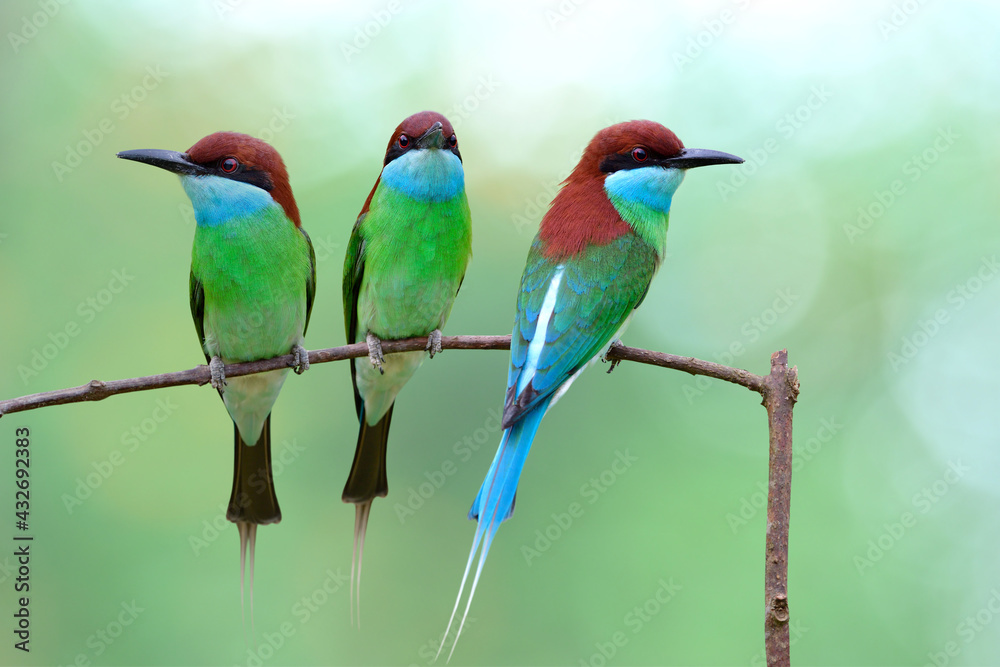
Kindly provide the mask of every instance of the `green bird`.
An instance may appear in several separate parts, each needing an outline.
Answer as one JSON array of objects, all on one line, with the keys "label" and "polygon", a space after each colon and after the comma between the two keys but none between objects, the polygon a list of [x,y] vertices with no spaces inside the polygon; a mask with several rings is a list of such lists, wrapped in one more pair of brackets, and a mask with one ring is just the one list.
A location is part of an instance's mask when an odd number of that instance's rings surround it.
[{"label": "green bird", "polygon": [[468,515],[478,523],[456,602],[444,636],[449,636],[477,553],[478,559],[464,611],[452,645],[454,651],[491,546],[501,524],[512,516],[521,471],[544,416],[589,365],[605,356],[610,346],[619,340],[635,310],[643,301],[665,255],[667,229],[673,196],[689,169],[710,165],[742,163],[742,158],[720,151],[686,148],[674,133],[659,123],[641,120],[615,124],[598,132],[554,199],[529,251],[516,304],[500,445]]},{"label": "green bird", "polygon": [[285,165],[277,151],[265,142],[244,134],[220,131],[202,139],[184,153],[162,150],[133,150],[118,153],[118,157],[145,163],[177,173],[194,209],[196,222],[190,277],[190,307],[198,337],[212,373],[212,384],[219,392],[235,427],[235,465],[227,519],[237,524],[241,545],[241,605],[247,550],[250,555],[250,606],[253,619],[253,575],[256,526],[280,522],[281,514],[274,488],[271,460],[271,411],[289,369],[225,379],[224,365],[294,353],[297,374],[309,368],[308,355],[301,344],[308,324],[315,293],[315,258],[312,243],[302,226]]},{"label": "green bird", "polygon": [[383,357],[380,341],[428,335],[427,350],[432,358],[441,348],[441,331],[450,313],[471,256],[471,216],[465,192],[462,159],[451,123],[442,114],[426,111],[409,116],[396,129],[389,142],[381,172],[354,225],[346,255],[343,279],[343,300],[347,342],[367,342],[370,362],[351,360],[350,366],[360,427],[353,464],[342,495],[343,502],[356,504],[351,584],[351,605],[353,618],[355,589],[360,626],[360,583],[365,534],[372,500],[387,495],[386,448],[395,397],[424,361],[424,352],[401,353]]}]

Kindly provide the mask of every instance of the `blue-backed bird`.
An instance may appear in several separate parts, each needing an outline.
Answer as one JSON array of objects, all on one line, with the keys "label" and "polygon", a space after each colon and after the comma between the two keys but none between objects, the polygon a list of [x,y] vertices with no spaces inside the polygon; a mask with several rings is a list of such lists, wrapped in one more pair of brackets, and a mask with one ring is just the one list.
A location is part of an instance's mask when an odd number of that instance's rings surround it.
[{"label": "blue-backed bird", "polygon": [[685,148],[673,132],[653,121],[632,121],[611,126],[598,132],[554,199],[531,246],[521,280],[512,335],[510,363],[502,422],[502,441],[468,516],[478,523],[456,603],[444,636],[449,636],[477,551],[479,558],[467,603],[452,645],[453,654],[495,533],[513,511],[518,481],[529,450],[544,415],[589,364],[605,355],[609,347],[620,338],[634,310],[640,305],[663,258],[672,197],[688,169],[700,166],[743,162],[741,158],[717,151]]},{"label": "blue-backed bird", "polygon": [[280,522],[281,514],[275,492],[271,462],[271,411],[289,369],[225,379],[224,364],[251,361],[293,353],[298,374],[308,368],[308,356],[301,344],[309,321],[315,292],[315,257],[312,244],[302,225],[283,160],[273,146],[253,137],[235,132],[218,132],[201,139],[185,153],[163,150],[137,150],[118,152],[118,157],[153,165],[178,174],[194,209],[196,223],[190,275],[190,307],[199,341],[212,373],[212,386],[218,390],[235,425],[235,463],[227,519],[237,524],[240,539],[242,605],[246,556],[249,551],[251,621],[253,616],[253,569],[257,525]]},{"label": "blue-backed bird", "polygon": [[432,358],[440,349],[441,329],[448,318],[471,256],[471,216],[466,196],[462,158],[452,124],[440,113],[425,111],[406,118],[392,134],[384,157],[383,168],[355,223],[346,254],[343,277],[343,303],[347,342],[367,341],[370,360],[350,360],[356,410],[360,423],[354,459],[342,496],[343,502],[356,504],[351,583],[352,618],[357,594],[357,613],[360,626],[360,583],[366,527],[373,498],[387,496],[386,449],[395,397],[425,359],[422,351],[383,356],[380,341],[428,335],[427,350]]}]

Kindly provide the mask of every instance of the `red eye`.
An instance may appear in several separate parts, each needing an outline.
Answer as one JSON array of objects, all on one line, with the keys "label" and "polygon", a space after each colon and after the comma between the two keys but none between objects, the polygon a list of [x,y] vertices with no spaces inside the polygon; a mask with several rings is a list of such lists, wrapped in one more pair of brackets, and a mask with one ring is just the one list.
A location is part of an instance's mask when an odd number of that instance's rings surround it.
[{"label": "red eye", "polygon": [[448,141],[448,145],[453,148],[458,145],[457,144],[457,138],[455,134],[453,134],[449,137]]},{"label": "red eye", "polygon": [[409,146],[410,140],[405,134],[401,134],[399,137],[397,142],[400,148],[406,148]]},{"label": "red eye", "polygon": [[648,156],[646,150],[640,147],[637,147],[632,150],[631,154],[634,160],[638,162],[642,162],[646,161]]},{"label": "red eye", "polygon": [[240,165],[239,161],[235,158],[231,157],[227,157],[222,161],[220,166],[222,171],[225,173],[232,173],[236,171]]}]

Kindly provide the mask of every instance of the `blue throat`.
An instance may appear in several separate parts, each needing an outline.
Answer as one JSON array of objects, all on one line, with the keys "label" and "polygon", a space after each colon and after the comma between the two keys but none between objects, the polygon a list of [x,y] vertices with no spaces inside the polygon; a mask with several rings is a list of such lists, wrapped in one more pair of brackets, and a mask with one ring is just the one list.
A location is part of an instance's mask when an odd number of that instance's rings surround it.
[{"label": "blue throat", "polygon": [[267,191],[249,184],[217,176],[187,176],[181,176],[181,182],[193,205],[197,224],[204,227],[210,227],[222,224],[232,219],[249,217],[270,206],[278,205]]},{"label": "blue throat", "polygon": [[663,213],[669,212],[673,196],[684,177],[684,171],[680,169],[651,166],[617,171],[606,177],[604,185],[606,191],[612,200],[616,197],[633,204],[640,204]]},{"label": "blue throat", "polygon": [[464,174],[461,161],[452,151],[433,148],[411,150],[397,158],[384,167],[381,176],[381,183],[414,199],[425,201],[441,202],[452,199],[464,190]]}]

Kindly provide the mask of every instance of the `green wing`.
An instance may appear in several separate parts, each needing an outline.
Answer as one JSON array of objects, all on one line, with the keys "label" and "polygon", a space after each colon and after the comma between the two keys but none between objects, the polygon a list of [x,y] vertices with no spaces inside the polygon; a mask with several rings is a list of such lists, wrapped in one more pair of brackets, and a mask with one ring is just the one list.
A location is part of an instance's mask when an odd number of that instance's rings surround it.
[{"label": "green wing", "polygon": [[300,230],[306,241],[309,250],[310,266],[310,274],[307,279],[306,288],[306,316],[303,331],[303,337],[308,328],[315,296],[316,288],[316,258],[314,248],[310,238],[306,231],[300,227]]},{"label": "green wing", "polygon": [[204,328],[204,316],[205,298],[203,286],[192,270],[189,277],[189,295],[191,312],[201,348],[206,357],[206,361],[210,361],[209,355],[204,352],[205,337]]},{"label": "green wing", "polygon": [[357,331],[357,304],[364,272],[364,240],[360,230],[361,223],[366,214],[362,214],[357,220],[352,231],[345,258],[342,287],[345,326],[348,345],[354,342]]},{"label": "green wing", "polygon": [[[348,344],[355,342],[358,324],[357,317],[357,306],[360,289],[364,273],[364,255],[365,243],[360,228],[363,220],[367,213],[362,213],[358,218],[352,231],[345,258],[342,287],[345,329]],[[356,410],[360,418],[363,405],[363,400],[357,389],[355,359],[351,359],[350,364],[352,383],[354,390]]]},{"label": "green wing", "polygon": [[[512,340],[508,387],[503,424],[509,425],[549,396],[609,344],[632,312],[644,298],[658,262],[655,250],[635,234],[627,234],[602,246],[591,246],[578,256],[558,262],[544,256],[538,239],[533,244],[522,279]],[[544,331],[538,331],[543,304],[557,274],[559,279],[551,314]],[[544,335],[543,344],[533,352],[531,345],[538,335]]]}]

